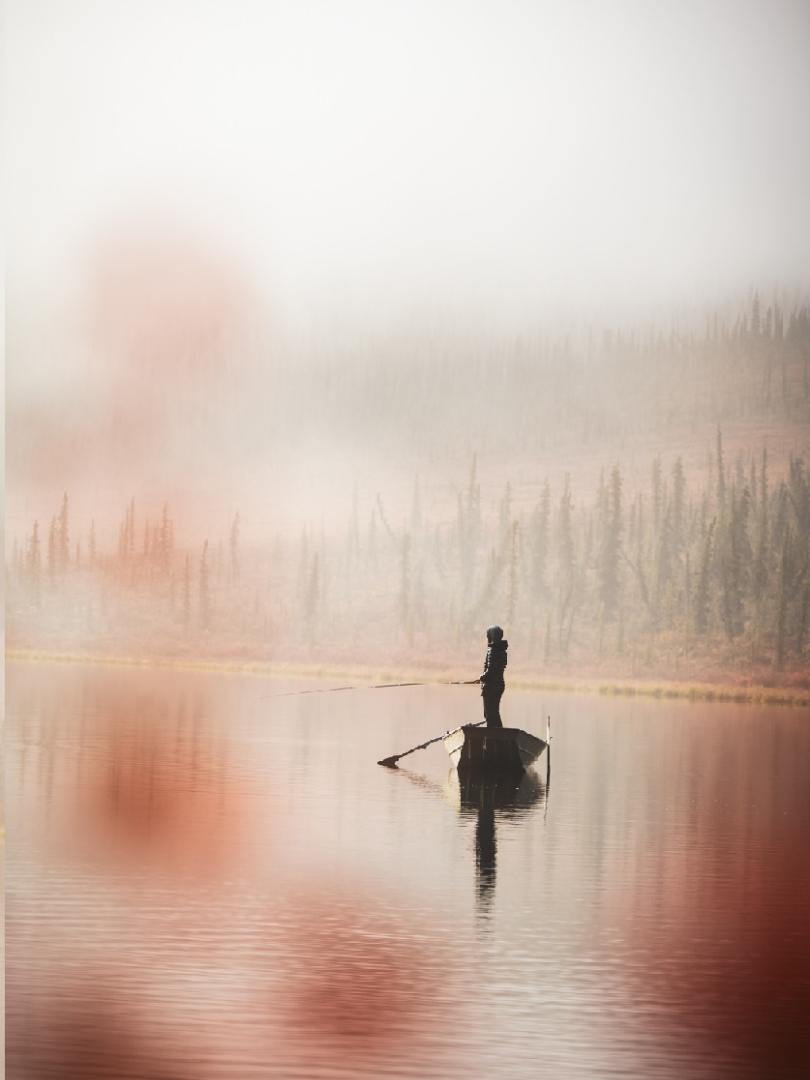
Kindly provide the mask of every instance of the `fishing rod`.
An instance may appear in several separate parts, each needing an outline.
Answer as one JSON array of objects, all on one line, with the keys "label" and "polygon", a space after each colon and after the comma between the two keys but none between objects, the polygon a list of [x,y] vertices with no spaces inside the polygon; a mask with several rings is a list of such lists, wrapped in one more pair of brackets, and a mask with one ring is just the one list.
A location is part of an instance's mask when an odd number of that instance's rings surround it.
[{"label": "fishing rod", "polygon": [[266,695],[263,699],[318,693],[327,693],[373,689],[379,689],[435,685],[475,685],[479,683],[479,679],[472,680],[443,682],[438,684],[426,682],[402,682],[385,684],[357,685],[323,688],[312,688],[304,690],[282,692]]}]

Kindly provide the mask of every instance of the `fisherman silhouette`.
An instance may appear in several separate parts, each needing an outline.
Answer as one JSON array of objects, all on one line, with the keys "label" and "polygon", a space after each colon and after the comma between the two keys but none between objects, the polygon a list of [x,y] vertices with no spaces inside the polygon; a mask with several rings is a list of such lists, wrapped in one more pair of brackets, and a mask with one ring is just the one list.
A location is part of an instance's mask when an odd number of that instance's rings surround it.
[{"label": "fisherman silhouette", "polygon": [[497,626],[487,628],[487,650],[484,663],[484,668],[480,678],[484,715],[488,727],[503,727],[499,711],[499,704],[505,688],[504,671],[507,664],[507,656],[508,642],[504,639],[502,627]]}]

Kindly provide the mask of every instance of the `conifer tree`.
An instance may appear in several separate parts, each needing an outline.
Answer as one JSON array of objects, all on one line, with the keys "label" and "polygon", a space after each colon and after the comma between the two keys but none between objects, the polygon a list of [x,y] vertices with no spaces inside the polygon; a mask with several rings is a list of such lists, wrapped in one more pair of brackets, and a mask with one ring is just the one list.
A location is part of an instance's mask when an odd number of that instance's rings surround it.
[{"label": "conifer tree", "polygon": [[742,632],[745,588],[745,572],[750,563],[750,552],[747,535],[748,495],[747,488],[738,493],[733,484],[729,504],[729,512],[722,538],[722,549],[720,554],[721,606],[724,627],[728,639],[732,640]]},{"label": "conifer tree", "polygon": [[418,475],[414,479],[414,484],[411,511],[411,530],[414,535],[420,536],[423,526],[423,516],[421,495]]},{"label": "conifer tree", "polygon": [[164,575],[168,573],[171,562],[173,541],[172,530],[172,526],[169,514],[168,503],[164,501],[161,513],[161,519],[158,536],[158,559],[161,570]]},{"label": "conifer tree", "polygon": [[570,488],[570,477],[566,473],[558,514],[557,533],[558,576],[558,596],[557,600],[559,647],[562,654],[566,652],[568,637],[566,629],[572,616],[575,584],[575,556],[572,515],[572,502]]},{"label": "conifer tree", "polygon": [[58,551],[57,530],[57,524],[55,516],[51,518],[48,535],[47,550],[47,570],[48,578],[51,583],[55,580],[59,555]]},{"label": "conifer tree", "polygon": [[518,596],[518,570],[519,548],[519,524],[516,519],[512,524],[510,532],[509,555],[509,571],[507,601],[507,619],[510,625],[514,622],[515,612]]},{"label": "conifer tree", "polygon": [[573,579],[574,567],[574,543],[572,529],[572,502],[570,488],[570,476],[566,474],[558,512],[557,533],[557,546],[558,568],[563,590],[567,589]]},{"label": "conifer tree", "polygon": [[135,549],[135,501],[133,496],[130,501],[126,521],[125,552],[125,557],[130,560],[134,557]]},{"label": "conifer tree", "polygon": [[505,487],[503,496],[499,508],[499,528],[502,535],[506,534],[510,526],[512,515],[512,489],[511,482],[507,481]]},{"label": "conifer tree", "polygon": [[33,594],[37,603],[39,602],[41,577],[41,559],[38,521],[34,521],[32,529],[32,533],[28,541],[26,556],[26,570],[27,578]]},{"label": "conifer tree", "polygon": [[786,647],[787,625],[787,613],[789,600],[790,578],[790,531],[786,530],[783,537],[779,573],[779,592],[777,610],[776,641],[775,650],[775,666],[780,672],[784,666]]},{"label": "conifer tree", "polygon": [[360,552],[360,533],[359,518],[358,495],[357,485],[355,485],[353,491],[349,541],[349,548],[350,554],[353,558],[358,556]]},{"label": "conifer tree", "polygon": [[539,504],[535,509],[531,521],[531,588],[533,600],[536,606],[547,590],[546,579],[549,551],[550,507],[550,491],[548,480],[545,480]]},{"label": "conifer tree", "polygon": [[808,621],[810,617],[810,584],[806,584],[801,592],[799,614],[797,622],[795,650],[797,656],[800,660],[803,656],[808,625]]},{"label": "conifer tree", "polygon": [[411,603],[411,536],[406,532],[403,537],[401,548],[400,577],[399,604],[398,602],[400,623],[404,628],[409,624]]},{"label": "conifer tree", "polygon": [[653,602],[655,626],[659,625],[662,617],[665,613],[665,604],[668,608],[667,597],[673,579],[673,537],[671,507],[668,503],[664,509],[658,533],[654,566],[654,577]]},{"label": "conifer tree", "polygon": [[673,554],[677,557],[681,555],[685,542],[685,511],[686,483],[682,459],[679,455],[674,464],[672,471],[671,529]]},{"label": "conifer tree", "polygon": [[377,564],[378,546],[377,530],[376,517],[377,517],[376,508],[373,507],[370,516],[367,534],[367,546],[368,560],[373,569]]},{"label": "conifer tree", "polygon": [[305,616],[308,636],[311,643],[314,638],[315,626],[320,600],[320,576],[319,553],[315,552],[312,557],[305,602]]},{"label": "conifer tree", "polygon": [[663,502],[663,487],[661,463],[660,458],[656,456],[652,464],[651,486],[654,536],[657,536],[660,525]]},{"label": "conifer tree", "polygon": [[235,582],[239,580],[240,562],[239,542],[240,524],[240,516],[237,511],[233,520],[230,532],[229,545],[229,563],[231,580]]},{"label": "conifer tree", "polygon": [[718,426],[716,441],[716,493],[718,509],[722,512],[725,505],[726,482],[723,452],[722,433]]},{"label": "conifer tree", "polygon": [[703,540],[700,564],[694,602],[695,633],[700,638],[704,638],[708,635],[710,617],[711,597],[711,569],[713,550],[713,540],[716,522],[712,520],[707,529]]},{"label": "conifer tree", "polygon": [[751,323],[750,330],[752,336],[757,337],[760,335],[761,327],[761,306],[758,292],[756,290],[752,299],[751,314]]},{"label": "conifer tree", "polygon": [[605,495],[605,517],[601,540],[601,549],[599,555],[599,596],[601,604],[601,614],[605,621],[612,622],[616,615],[619,601],[620,583],[620,571],[619,562],[623,530],[622,495],[622,479],[618,465],[614,465],[611,475],[609,489]]},{"label": "conifer tree", "polygon": [[63,498],[57,525],[57,563],[59,571],[63,573],[67,571],[70,559],[69,514],[68,496],[66,491]]},{"label": "conifer tree", "polygon": [[764,601],[767,591],[769,573],[768,568],[769,534],[769,503],[767,457],[767,451],[763,450],[760,484],[761,493],[757,521],[752,585],[755,602],[758,608]]},{"label": "conifer tree", "polygon": [[477,475],[477,454],[473,452],[468,485],[466,506],[468,525],[472,532],[472,541],[476,540],[481,523],[480,516],[481,512],[480,505],[480,486]]},{"label": "conifer tree", "polygon": [[183,622],[186,627],[190,626],[191,616],[191,585],[190,556],[186,554],[184,560],[184,565],[182,589],[182,604]]},{"label": "conifer tree", "polygon": [[210,599],[208,553],[209,543],[207,538],[204,542],[200,559],[198,588],[199,594],[199,617],[201,626],[206,630],[210,625]]}]

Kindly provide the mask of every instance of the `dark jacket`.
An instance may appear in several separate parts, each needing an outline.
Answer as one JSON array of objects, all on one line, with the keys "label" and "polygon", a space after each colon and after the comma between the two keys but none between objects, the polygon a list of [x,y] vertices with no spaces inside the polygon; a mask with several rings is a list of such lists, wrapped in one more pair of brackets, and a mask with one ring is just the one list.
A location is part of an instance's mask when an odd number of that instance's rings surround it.
[{"label": "dark jacket", "polygon": [[482,674],[480,680],[483,689],[492,688],[504,688],[504,671],[507,664],[507,655],[508,643],[505,639],[493,643],[488,646]]}]

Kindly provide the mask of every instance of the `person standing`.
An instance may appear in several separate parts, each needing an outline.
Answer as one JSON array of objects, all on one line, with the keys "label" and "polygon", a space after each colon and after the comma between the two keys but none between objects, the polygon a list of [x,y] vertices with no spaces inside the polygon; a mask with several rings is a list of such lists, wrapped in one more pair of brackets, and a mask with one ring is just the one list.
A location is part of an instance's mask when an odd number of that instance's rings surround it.
[{"label": "person standing", "polygon": [[484,717],[488,727],[503,727],[499,709],[500,700],[505,688],[504,673],[507,662],[508,642],[504,639],[502,627],[497,626],[487,628],[487,648],[483,671],[479,679],[483,701]]}]

